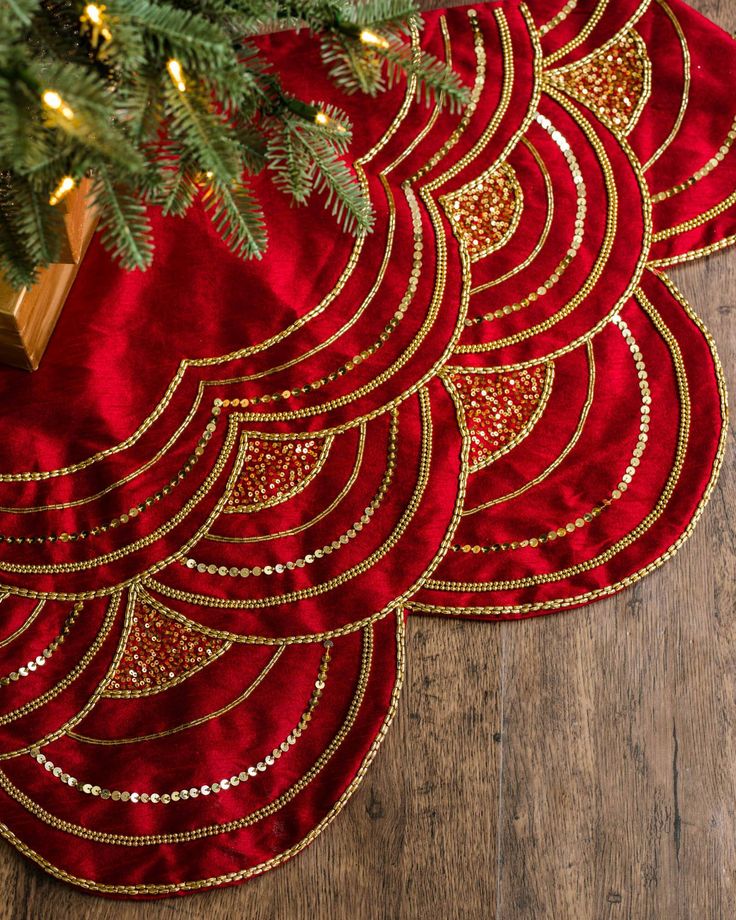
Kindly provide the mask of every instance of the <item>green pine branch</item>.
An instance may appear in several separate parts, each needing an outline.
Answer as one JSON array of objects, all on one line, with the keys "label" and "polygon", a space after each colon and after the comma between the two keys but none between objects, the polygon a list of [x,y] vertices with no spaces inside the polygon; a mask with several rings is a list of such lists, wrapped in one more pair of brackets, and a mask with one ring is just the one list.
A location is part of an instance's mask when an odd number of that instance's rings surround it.
[{"label": "green pine branch", "polygon": [[118,185],[113,180],[105,168],[97,170],[91,196],[98,211],[102,245],[127,269],[146,269],[153,259],[153,242],[151,225],[148,219],[145,206],[132,188]]},{"label": "green pine branch", "polygon": [[267,237],[264,217],[261,209],[251,190],[241,184],[230,185],[212,181],[206,193],[206,208],[217,231],[230,250],[236,255],[260,258],[265,251],[267,244]]},{"label": "green pine branch", "polygon": [[[226,244],[242,257],[259,257],[267,243],[264,215],[248,184],[248,177],[266,169],[274,184],[299,205],[319,195],[341,226],[358,235],[371,229],[374,215],[364,190],[349,166],[351,131],[346,115],[330,105],[317,105],[288,96],[253,35],[268,25],[306,27],[317,37],[323,60],[334,83],[347,92],[379,93],[402,74],[414,79],[427,101],[462,103],[468,94],[454,73],[435,58],[412,47],[409,40],[421,23],[414,0],[211,0],[107,0],[102,31],[88,18],[82,0],[5,0],[0,3],[0,272],[15,286],[32,284],[40,267],[55,258],[64,206],[49,204],[62,180],[92,178],[103,243],[125,268],[146,268],[154,250],[147,208],[157,204],[166,215],[181,216],[201,200]],[[173,60],[181,67],[183,87],[176,87],[167,66]],[[364,28],[381,37],[378,44],[360,40]]]}]

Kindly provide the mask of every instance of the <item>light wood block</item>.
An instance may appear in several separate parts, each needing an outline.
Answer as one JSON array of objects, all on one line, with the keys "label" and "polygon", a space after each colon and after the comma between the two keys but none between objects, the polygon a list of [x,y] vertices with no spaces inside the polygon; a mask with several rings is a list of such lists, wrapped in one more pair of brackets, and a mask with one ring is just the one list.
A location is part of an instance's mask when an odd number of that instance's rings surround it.
[{"label": "light wood block", "polygon": [[90,184],[86,181],[65,200],[65,236],[59,261],[41,272],[37,283],[30,288],[15,290],[0,277],[0,362],[28,370],[37,368],[49,341],[96,225],[97,217],[94,208],[84,199]]}]

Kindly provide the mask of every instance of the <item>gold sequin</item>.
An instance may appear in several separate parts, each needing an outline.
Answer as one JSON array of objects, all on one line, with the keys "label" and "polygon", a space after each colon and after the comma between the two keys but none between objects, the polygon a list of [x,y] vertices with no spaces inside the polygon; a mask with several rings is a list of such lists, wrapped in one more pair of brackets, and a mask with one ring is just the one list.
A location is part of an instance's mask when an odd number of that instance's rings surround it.
[{"label": "gold sequin", "polygon": [[646,49],[641,38],[632,29],[612,45],[578,65],[551,73],[548,77],[585,104],[617,131],[624,132],[633,125],[644,103],[648,85]]},{"label": "gold sequin", "polygon": [[512,168],[506,164],[499,168],[484,174],[458,191],[441,199],[456,236],[463,242],[471,258],[477,260],[502,247],[514,232],[520,218],[523,205],[523,192]]},{"label": "gold sequin", "polygon": [[155,692],[201,668],[220,654],[229,646],[229,642],[206,635],[165,617],[142,602],[138,602],[134,608],[130,633],[118,667],[109,684],[105,696],[120,696]]},{"label": "gold sequin", "polygon": [[466,424],[470,437],[469,461],[471,468],[486,464],[491,457],[516,437],[530,422],[541,400],[547,375],[547,365],[536,365],[531,367],[508,372],[488,374],[460,373],[451,375],[450,379],[457,391],[464,410]]},{"label": "gold sequin", "polygon": [[253,437],[248,439],[242,474],[233,488],[224,511],[228,513],[251,511],[273,504],[292,494],[316,471],[325,446],[321,439],[272,440]]}]

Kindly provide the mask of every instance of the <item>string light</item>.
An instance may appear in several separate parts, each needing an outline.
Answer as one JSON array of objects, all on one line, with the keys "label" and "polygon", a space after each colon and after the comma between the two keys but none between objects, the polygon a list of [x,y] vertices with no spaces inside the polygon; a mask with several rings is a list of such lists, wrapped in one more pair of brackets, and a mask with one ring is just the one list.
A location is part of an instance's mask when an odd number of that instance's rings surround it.
[{"label": "string light", "polygon": [[387,39],[367,29],[363,29],[359,36],[362,43],[366,45],[378,47],[384,49],[389,48],[389,43]]},{"label": "string light", "polygon": [[186,88],[180,63],[175,59],[170,59],[166,66],[170,76],[174,84],[180,92],[184,92]]},{"label": "string light", "polygon": [[341,134],[346,133],[346,128],[339,122],[332,118],[323,110],[318,110],[314,116],[314,122],[321,127],[328,127]]},{"label": "string light", "polygon": [[84,7],[84,11],[79,20],[90,34],[90,40],[93,47],[97,48],[101,37],[103,40],[103,44],[111,41],[112,37],[112,33],[105,23],[105,19],[104,14],[107,6],[90,3]]},{"label": "string light", "polygon": [[49,198],[49,204],[53,206],[59,203],[76,185],[75,180],[69,175],[63,177],[56,188],[51,194]]},{"label": "string light", "polygon": [[47,107],[55,111],[59,111],[63,116],[69,120],[74,119],[74,112],[64,101],[60,95],[55,90],[46,90],[42,95],[42,100]]},{"label": "string light", "polygon": [[96,25],[101,25],[102,21],[102,9],[95,4],[89,4],[84,8],[84,13],[91,22]]}]

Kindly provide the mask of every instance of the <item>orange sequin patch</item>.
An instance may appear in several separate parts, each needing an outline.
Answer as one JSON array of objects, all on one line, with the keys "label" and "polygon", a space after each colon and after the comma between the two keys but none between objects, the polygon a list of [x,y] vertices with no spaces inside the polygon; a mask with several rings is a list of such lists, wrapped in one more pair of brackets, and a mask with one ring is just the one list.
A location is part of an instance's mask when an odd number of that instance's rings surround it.
[{"label": "orange sequin patch", "polygon": [[487,464],[497,452],[508,446],[528,426],[540,404],[544,392],[548,369],[545,365],[537,365],[527,369],[489,374],[464,373],[452,375],[450,379],[459,394],[470,438],[469,459],[472,468]]},{"label": "orange sequin patch", "polygon": [[228,513],[250,511],[279,502],[293,495],[317,469],[324,447],[324,442],[320,439],[271,440],[254,437],[248,439],[242,472],[231,492],[224,510]]},{"label": "orange sequin patch", "polygon": [[646,76],[647,65],[646,50],[639,36],[633,31],[621,37],[618,41],[583,64],[565,71],[551,74],[553,80],[568,90],[616,129],[623,131],[629,127],[642,106],[647,83]]},{"label": "orange sequin patch", "polygon": [[108,686],[105,695],[112,696],[154,692],[198,669],[221,653],[228,644],[225,640],[212,638],[165,617],[145,604],[137,602],[132,615],[132,626],[119,665]]},{"label": "orange sequin patch", "polygon": [[505,165],[494,171],[484,175],[465,186],[457,192],[443,198],[442,202],[456,236],[464,243],[472,259],[478,259],[489,254],[504,245],[513,232],[520,216],[522,205],[522,192],[512,168]]}]

